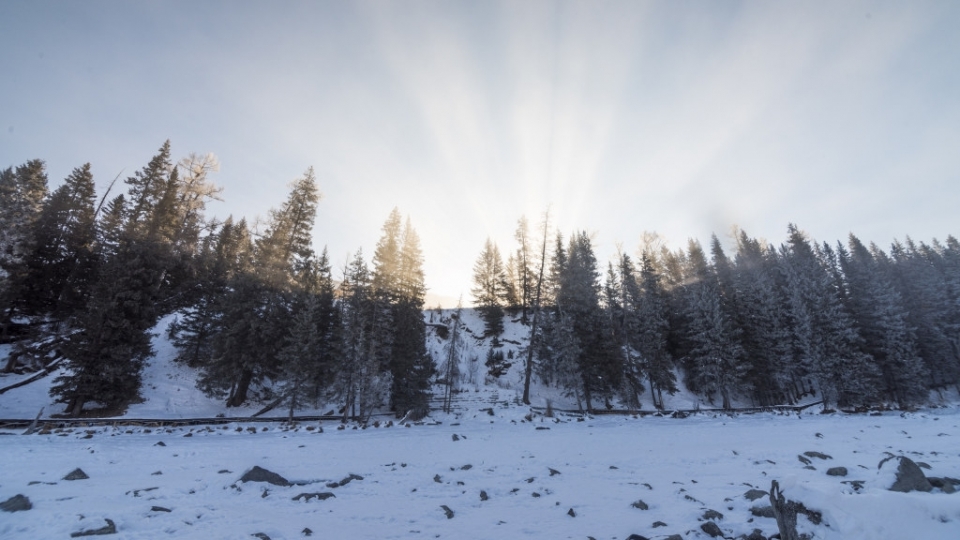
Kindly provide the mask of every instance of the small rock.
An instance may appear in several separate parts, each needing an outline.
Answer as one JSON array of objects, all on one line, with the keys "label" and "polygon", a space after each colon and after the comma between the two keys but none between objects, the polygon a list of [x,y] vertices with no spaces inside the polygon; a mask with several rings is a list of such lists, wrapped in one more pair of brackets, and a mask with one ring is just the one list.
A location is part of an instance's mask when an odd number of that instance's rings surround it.
[{"label": "small rock", "polygon": [[312,536],[313,532],[312,530],[308,528],[304,528],[301,532],[303,536]]},{"label": "small rock", "polygon": [[231,473],[233,472],[227,469],[222,469],[218,471],[218,474],[226,474]]},{"label": "small rock", "polygon": [[751,508],[750,511],[752,515],[758,517],[771,518],[775,518],[775,515],[773,507],[769,505],[765,506],[756,506]]},{"label": "small rock", "polygon": [[803,454],[809,457],[816,458],[823,460],[834,459],[830,456],[819,452],[813,451],[808,451]]},{"label": "small rock", "polygon": [[576,513],[573,508],[570,508],[567,513],[570,517],[576,517]]},{"label": "small rock", "polygon": [[649,540],[649,539],[643,536],[636,534],[632,534],[628,536],[626,540]]},{"label": "small rock", "polygon": [[960,485],[960,480],[950,478],[928,477],[927,479],[932,486],[939,489],[944,493],[949,494],[956,492],[956,485]]},{"label": "small rock", "polygon": [[798,460],[805,464],[805,465],[809,465],[812,463],[811,460],[810,460],[802,455],[798,455]]},{"label": "small rock", "polygon": [[78,480],[89,479],[89,476],[85,473],[80,468],[76,468],[63,478],[63,480],[73,481],[74,480]]},{"label": "small rock", "polygon": [[8,512],[26,511],[32,509],[32,504],[28,498],[20,493],[10,498],[0,504],[0,510]]},{"label": "small rock", "polygon": [[335,494],[328,492],[316,492],[312,493],[301,493],[291,499],[297,501],[302,500],[309,501],[315,498],[322,501],[331,498],[335,498]]},{"label": "small rock", "polygon": [[455,515],[453,510],[451,510],[448,506],[444,505],[439,506],[443,509],[443,510],[447,518],[448,519],[452,519]]},{"label": "small rock", "polygon": [[751,534],[745,537],[744,540],[768,540],[762,533],[761,529],[754,529]]},{"label": "small rock", "polygon": [[156,471],[152,473],[151,474],[151,475],[158,476],[163,474],[162,471]]},{"label": "small rock", "polygon": [[700,527],[705,533],[711,537],[722,537],[723,533],[721,529],[712,521],[704,522]]},{"label": "small rock", "polygon": [[264,482],[283,487],[289,486],[293,485],[290,482],[278,474],[262,468],[258,466],[254,466],[241,477],[240,481],[245,482]]},{"label": "small rock", "polygon": [[171,509],[159,506],[152,506],[150,511],[159,512],[164,512],[168,513],[173,511]]},{"label": "small rock", "polygon": [[700,517],[704,520],[722,520],[724,516],[720,513],[711,509],[709,509]]},{"label": "small rock", "polygon": [[71,533],[71,538],[99,535],[108,535],[117,533],[115,523],[109,519],[105,519],[107,524],[103,527],[96,529],[85,530],[77,532]]},{"label": "small rock", "polygon": [[269,536],[264,533],[260,532],[256,533],[250,535],[261,540],[272,540]]},{"label": "small rock", "polygon": [[754,501],[761,498],[768,496],[768,492],[762,490],[756,489],[752,489],[744,493],[744,497],[750,501]]},{"label": "small rock", "polygon": [[459,469],[464,470],[468,470],[472,469],[473,466],[470,464],[468,464],[463,466]]},{"label": "small rock", "polygon": [[848,474],[848,470],[844,467],[834,467],[827,470],[826,474],[830,476],[837,476],[844,477]]},{"label": "small rock", "polygon": [[487,501],[489,498],[487,493],[485,490],[481,490],[480,493],[480,500],[483,501]]},{"label": "small rock", "polygon": [[453,434],[452,436],[452,440],[455,442],[460,440],[460,438],[457,434]]},{"label": "small rock", "polygon": [[433,477],[433,481],[437,483],[442,483],[441,475],[437,474]]},{"label": "small rock", "polygon": [[164,447],[167,445],[162,441],[158,441],[158,442],[153,445],[155,446],[159,446]]},{"label": "small rock", "polygon": [[652,528],[656,528],[663,527],[667,526],[667,524],[661,521],[657,521],[652,524]]},{"label": "small rock", "polygon": [[674,534],[665,538],[664,540],[684,540],[682,536],[678,534]]},{"label": "small rock", "polygon": [[535,477],[531,477],[527,479],[524,481],[527,483],[533,483],[531,482],[535,481]]},{"label": "small rock", "polygon": [[560,472],[552,468],[550,468],[548,467],[550,477],[551,476],[562,474]]},{"label": "small rock", "polygon": [[633,507],[642,510],[648,510],[649,506],[642,500],[638,500],[630,504]]}]

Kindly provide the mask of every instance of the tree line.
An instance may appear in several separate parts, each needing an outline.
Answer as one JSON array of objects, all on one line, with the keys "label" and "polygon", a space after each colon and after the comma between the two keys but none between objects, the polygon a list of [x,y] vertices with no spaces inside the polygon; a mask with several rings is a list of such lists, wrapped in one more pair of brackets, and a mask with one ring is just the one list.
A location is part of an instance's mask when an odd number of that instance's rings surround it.
[{"label": "tree line", "polygon": [[363,417],[386,405],[399,414],[425,414],[435,365],[425,349],[423,257],[417,233],[395,208],[388,217],[369,266],[359,249],[335,282],[326,249],[314,252],[312,233],[320,195],[312,168],[292,182],[286,201],[253,227],[244,219],[207,219],[204,206],[222,192],[208,177],[218,166],[215,157],[192,155],[173,164],[168,140],[146,166],[123,181],[125,192],[111,196],[117,179],[98,200],[89,163],[74,170],[54,192],[49,192],[44,162],[36,159],[0,172],[0,341],[15,343],[4,371],[39,369],[60,361],[65,368],[55,380],[50,392],[70,416],[81,416],[87,407],[114,413],[140,398],[144,364],[153,353],[150,332],[164,315],[178,314],[168,331],[178,351],[177,360],[199,370],[198,388],[234,407],[244,404],[256,388],[260,398],[289,403],[291,413],[300,406],[338,400],[344,416]]},{"label": "tree line", "polygon": [[[653,234],[647,235],[636,259],[619,252],[604,270],[598,262],[589,235],[581,231],[567,237],[549,229],[549,215],[545,216],[537,239],[531,237],[526,219],[520,219],[515,237],[517,246],[505,263],[497,245],[488,239],[474,265],[472,294],[490,337],[502,333],[504,312],[530,324],[530,343],[524,369],[524,400],[528,405],[531,376],[567,391],[586,411],[617,398],[629,408],[639,407],[639,397],[648,390],[656,407],[663,407],[663,394],[677,392],[679,374],[686,387],[714,406],[730,408],[736,396],[759,406],[794,403],[805,394],[818,393],[827,407],[859,408],[892,403],[905,408],[925,401],[931,391],[960,386],[960,244],[952,235],[944,242],[895,241],[887,252],[850,234],[846,243],[816,243],[792,224],[787,227],[787,240],[778,246],[750,237],[744,230],[735,231],[736,252],[729,256],[715,235],[708,251],[694,239],[684,249],[670,250]],[[500,365],[488,361],[489,375],[498,377]],[[495,338],[488,359],[499,345]]]}]

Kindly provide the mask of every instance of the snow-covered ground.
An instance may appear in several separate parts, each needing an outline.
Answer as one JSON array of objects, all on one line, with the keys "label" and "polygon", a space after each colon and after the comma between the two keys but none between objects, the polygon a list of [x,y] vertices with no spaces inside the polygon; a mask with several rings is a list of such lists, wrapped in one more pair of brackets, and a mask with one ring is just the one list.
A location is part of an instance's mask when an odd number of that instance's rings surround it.
[{"label": "snow-covered ground", "polygon": [[[885,489],[890,474],[879,474],[877,464],[890,453],[928,464],[927,476],[960,478],[960,400],[954,393],[937,405],[912,413],[886,412],[873,415],[821,414],[817,406],[800,413],[729,415],[702,413],[685,418],[565,415],[547,418],[519,404],[521,360],[518,355],[526,327],[509,322],[502,340],[505,354],[512,350],[515,364],[500,380],[486,380],[483,363],[490,340],[482,339],[482,324],[474,311],[464,311],[468,338],[462,370],[466,375],[454,414],[434,413],[419,425],[359,428],[328,422],[293,425],[236,422],[213,427],[58,427],[51,421],[44,433],[24,436],[10,429],[0,440],[0,504],[19,494],[31,500],[32,510],[0,514],[0,538],[64,538],[114,522],[118,538],[250,538],[259,533],[274,540],[304,537],[305,528],[322,538],[561,538],[625,539],[633,533],[648,538],[708,538],[701,528],[708,509],[724,515],[712,519],[729,539],[759,529],[765,538],[777,532],[775,519],[751,515],[750,507],[770,504],[766,497],[751,502],[743,496],[750,489],[768,490],[776,479],[788,497],[824,514],[819,526],[800,516],[799,529],[821,539],[960,539],[960,494],[891,492]],[[261,408],[262,402],[232,410],[194,388],[195,372],[171,362],[174,351],[161,332],[170,319],[157,328],[156,353],[144,375],[143,402],[128,408],[125,418],[243,417]],[[54,375],[0,395],[0,418],[32,418],[45,406],[44,418],[62,409],[46,394]],[[534,384],[534,404],[574,409],[575,403],[555,389]],[[256,465],[301,485],[283,486],[240,481],[241,476]],[[666,402],[669,407],[686,408],[699,402],[695,395],[683,391]],[[428,349],[441,361],[444,342],[430,333]],[[332,498],[293,501],[301,493],[333,493]],[[798,457],[809,451],[827,454],[831,459],[810,458],[810,468]],[[90,477],[83,480],[62,479],[78,466]],[[0,387],[6,387],[27,376],[0,376]],[[846,477],[826,475],[830,467],[846,467]],[[480,364],[473,378],[468,377],[471,356]],[[330,403],[299,414],[326,412]],[[356,474],[349,483],[328,487]]]},{"label": "snow-covered ground", "polygon": [[[960,539],[960,494],[891,492],[884,489],[876,465],[890,451],[929,464],[928,475],[960,477],[960,410],[954,407],[907,414],[885,413],[881,416],[762,414],[727,417],[704,414],[682,419],[650,417],[542,418],[525,421],[521,409],[499,407],[488,413],[436,417],[422,425],[338,430],[336,423],[295,427],[235,424],[209,428],[100,428],[61,430],[42,435],[1,437],[0,502],[20,493],[30,499],[33,510],[0,514],[0,538],[65,538],[73,532],[100,528],[112,519],[121,538],[248,538],[260,532],[274,539],[302,538],[304,528],[323,538],[624,538],[634,533],[649,538],[705,538],[700,519],[708,509],[724,514],[716,523],[728,538],[760,529],[767,538],[777,531],[774,519],[751,516],[750,507],[768,504],[765,498],[750,503],[743,494],[752,487],[767,490],[776,478],[787,496],[823,513],[823,523],[816,527],[801,515],[799,528],[821,539]],[[238,480],[255,465],[302,484],[286,487]],[[807,450],[831,455],[829,460],[812,459],[814,469],[807,469],[797,456]],[[297,494],[332,492],[335,498],[294,501]],[[90,479],[69,481],[62,478],[79,466]],[[848,477],[827,476],[827,467],[846,466]],[[332,489],[326,485],[352,475],[363,477]],[[844,481],[864,480],[860,493]],[[631,506],[641,500],[647,509]],[[448,519],[442,505],[454,512]]]}]

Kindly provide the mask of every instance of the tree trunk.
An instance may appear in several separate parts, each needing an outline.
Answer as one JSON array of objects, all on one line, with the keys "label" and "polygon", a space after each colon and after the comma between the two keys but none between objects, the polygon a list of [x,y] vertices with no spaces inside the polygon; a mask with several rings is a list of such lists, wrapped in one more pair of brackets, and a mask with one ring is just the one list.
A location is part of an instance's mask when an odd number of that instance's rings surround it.
[{"label": "tree trunk", "polygon": [[85,400],[80,397],[75,397],[71,403],[70,412],[70,416],[76,418],[80,416],[82,412]]},{"label": "tree trunk", "polygon": [[240,378],[232,394],[227,401],[227,407],[236,407],[241,405],[245,402],[250,383],[251,383],[253,374],[251,370],[245,368],[241,373]]},{"label": "tree trunk", "polygon": [[779,488],[778,482],[773,479],[769,496],[780,533],[781,540],[799,540],[799,536],[796,527],[797,523],[798,503],[792,501],[786,500]]}]

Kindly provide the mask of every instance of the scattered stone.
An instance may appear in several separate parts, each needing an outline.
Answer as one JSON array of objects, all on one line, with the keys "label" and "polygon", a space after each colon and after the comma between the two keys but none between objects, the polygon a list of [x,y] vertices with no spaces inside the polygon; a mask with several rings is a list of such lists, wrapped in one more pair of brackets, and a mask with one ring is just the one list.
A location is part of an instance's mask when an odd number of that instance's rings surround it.
[{"label": "scattered stone", "polygon": [[684,540],[682,536],[678,534],[674,534],[665,538],[665,540]]},{"label": "scattered stone", "polygon": [[191,433],[185,433],[187,434],[183,435],[184,438],[191,437],[194,435]]},{"label": "scattered stone", "polygon": [[532,497],[537,498],[541,497],[541,494],[537,492],[533,492],[531,493]]},{"label": "scattered stone", "polygon": [[804,469],[809,470],[816,470],[816,468],[811,465],[808,465],[804,467]]},{"label": "scattered stone", "polygon": [[652,524],[652,528],[656,528],[663,527],[667,526],[667,524],[661,521],[657,521]]},{"label": "scattered stone", "polygon": [[763,490],[755,489],[751,489],[744,493],[744,497],[751,502],[768,496],[768,492]]},{"label": "scattered stone", "polygon": [[312,530],[308,528],[304,528],[302,531],[302,535],[305,536],[312,536],[313,532]]},{"label": "scattered stone", "polygon": [[643,536],[636,534],[632,534],[628,536],[626,540],[649,540],[649,539]]},{"label": "scattered stone", "polygon": [[538,426],[534,429],[539,430],[550,430],[550,428],[545,426]]},{"label": "scattered stone", "polygon": [[164,512],[169,513],[173,511],[171,509],[159,506],[152,506],[150,511],[159,512]]},{"label": "scattered stone", "polygon": [[529,484],[535,481],[535,477],[531,477],[527,479],[524,481]]},{"label": "scattered stone", "polygon": [[473,466],[470,464],[468,464],[463,466],[459,469],[464,470],[468,470],[472,469]]},{"label": "scattered stone", "polygon": [[618,470],[619,468],[615,466],[612,465],[608,467],[610,468],[608,469],[613,470]]},{"label": "scattered stone", "polygon": [[74,480],[78,480],[89,479],[89,476],[85,473],[80,468],[76,468],[63,478],[63,480],[73,481]]},{"label": "scattered stone", "polygon": [[148,492],[153,491],[159,489],[159,487],[148,487],[150,488],[146,488],[138,489],[126,492],[125,494],[128,495],[132,492],[134,497],[139,497],[141,492]]},{"label": "scattered stone", "polygon": [[798,460],[802,462],[803,464],[807,465],[811,465],[812,461],[802,455],[798,455]]},{"label": "scattered stone", "polygon": [[724,516],[720,513],[712,509],[708,509],[701,517],[701,519],[706,520],[722,520]]},{"label": "scattered stone", "polygon": [[837,476],[844,477],[848,475],[848,470],[844,467],[834,467],[827,470],[826,474],[830,476]]},{"label": "scattered stone", "polygon": [[939,489],[944,493],[951,494],[957,491],[956,486],[960,485],[960,480],[947,477],[939,478],[941,477],[928,477],[927,479],[932,486]]},{"label": "scattered stone", "polygon": [[885,458],[878,464],[878,469],[883,469],[885,465],[889,468],[892,464],[887,465],[888,462],[897,462],[896,480],[893,485],[888,488],[891,491],[902,492],[919,491],[928,492],[932,490],[932,486],[916,463],[904,456],[895,456]]},{"label": "scattered stone", "polygon": [[291,499],[297,501],[302,500],[309,501],[315,498],[322,501],[331,498],[335,498],[334,494],[330,492],[316,492],[312,493],[301,493]]},{"label": "scattered stone", "polygon": [[642,485],[649,489],[649,490],[653,490],[653,487],[648,483],[643,483],[640,485]]},{"label": "scattered stone", "polygon": [[10,498],[0,504],[0,510],[8,512],[26,511],[32,509],[32,504],[28,498],[20,493]]},{"label": "scattered stone", "polygon": [[231,473],[233,472],[227,469],[222,469],[218,471],[218,474],[226,474]]},{"label": "scattered stone", "polygon": [[712,521],[704,522],[700,527],[702,531],[711,537],[722,537],[723,533],[721,529]]},{"label": "scattered stone", "polygon": [[453,434],[452,436],[452,440],[455,442],[460,440],[460,438],[457,434]]},{"label": "scattered stone", "polygon": [[109,519],[105,519],[107,524],[103,527],[96,529],[85,530],[77,532],[71,533],[71,538],[99,535],[108,535],[117,533],[115,523]]},{"label": "scattered stone", "polygon": [[437,474],[433,477],[433,481],[437,483],[442,483],[441,475]]},{"label": "scattered stone", "polygon": [[768,540],[762,533],[761,529],[753,529],[750,535],[744,537],[740,537],[746,540]]},{"label": "scattered stone", "polygon": [[576,517],[576,513],[573,508],[570,508],[567,513],[570,517]]},{"label": "scattered stone", "polygon": [[363,480],[362,476],[351,473],[339,482],[338,486],[342,487],[354,480]]},{"label": "scattered stone", "polygon": [[167,445],[162,441],[158,441],[158,442],[153,445],[155,446],[159,446],[164,447]]},{"label": "scattered stone", "polygon": [[561,474],[560,472],[552,468],[550,468],[548,467],[550,477],[551,476],[553,476]]},{"label": "scattered stone", "polygon": [[256,533],[250,535],[261,540],[272,540],[269,536],[264,533],[260,532]]},{"label": "scattered stone", "polygon": [[633,507],[642,510],[648,510],[649,506],[642,500],[638,500],[630,504]]},{"label": "scattered stone", "polygon": [[481,490],[480,493],[480,500],[483,501],[487,501],[489,498],[487,493],[485,490]]},{"label": "scattered stone", "polygon": [[241,477],[240,481],[245,482],[264,482],[283,487],[289,486],[293,485],[290,482],[278,474],[262,468],[258,466],[254,466]]},{"label": "scattered stone", "polygon": [[453,510],[451,510],[448,506],[444,505],[439,506],[444,512],[447,518],[448,519],[452,519],[455,515]]},{"label": "scattered stone", "polygon": [[160,472],[159,470],[152,473],[150,474],[156,476],[158,475],[162,475],[163,474],[161,470]]},{"label": "scattered stone", "polygon": [[773,507],[770,505],[765,506],[755,506],[750,509],[751,514],[756,517],[772,518],[775,519],[775,515]]}]

